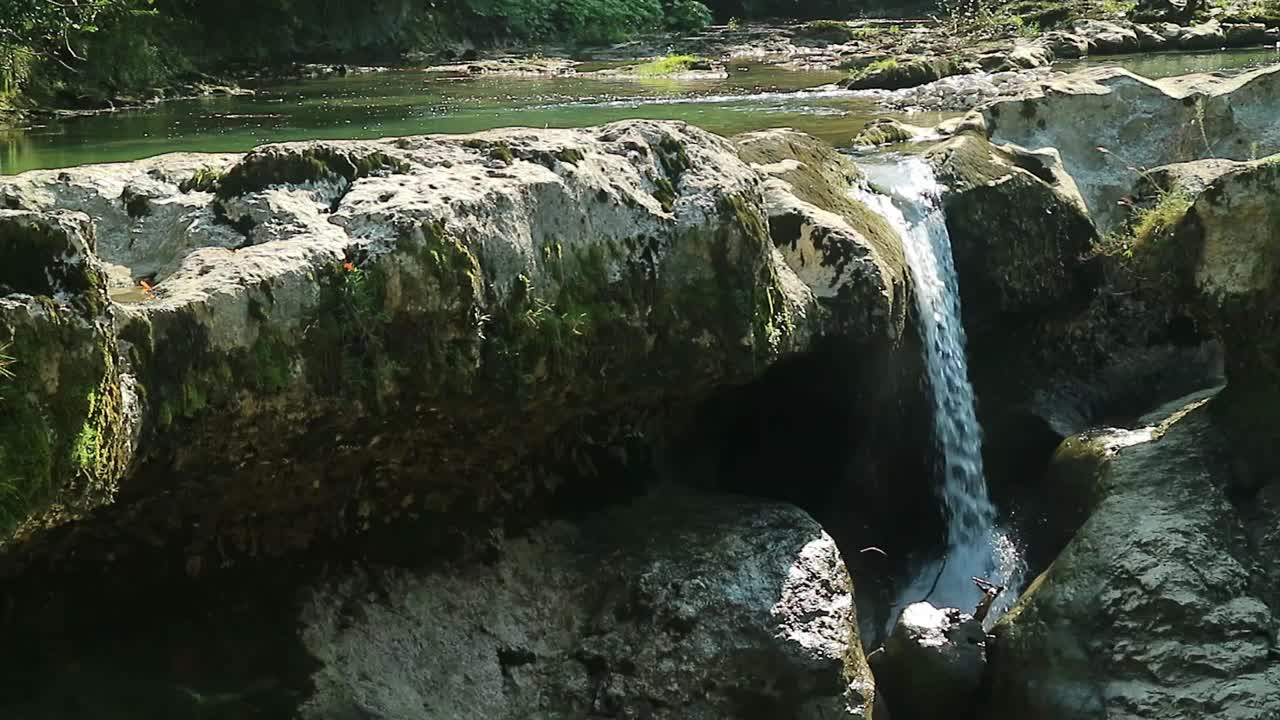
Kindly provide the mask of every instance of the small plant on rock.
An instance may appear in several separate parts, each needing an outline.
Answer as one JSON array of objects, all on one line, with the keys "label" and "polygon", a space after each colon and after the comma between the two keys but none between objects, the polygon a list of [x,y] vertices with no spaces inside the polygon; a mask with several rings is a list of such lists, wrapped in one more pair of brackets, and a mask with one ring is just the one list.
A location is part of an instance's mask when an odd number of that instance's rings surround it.
[{"label": "small plant on rock", "polygon": [[8,342],[0,343],[0,380],[12,380],[15,376],[12,367],[17,360],[9,354],[12,344]]}]

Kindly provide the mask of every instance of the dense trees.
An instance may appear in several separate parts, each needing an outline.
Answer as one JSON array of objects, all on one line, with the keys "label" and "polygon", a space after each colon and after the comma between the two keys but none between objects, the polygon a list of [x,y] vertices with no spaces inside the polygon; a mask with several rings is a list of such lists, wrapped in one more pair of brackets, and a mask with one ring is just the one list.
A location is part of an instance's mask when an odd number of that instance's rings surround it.
[{"label": "dense trees", "polygon": [[789,18],[809,20],[816,19],[838,19],[885,13],[904,15],[916,14],[933,8],[934,0],[708,0],[707,4],[718,19],[725,20],[730,18],[757,19]]},{"label": "dense trees", "polygon": [[711,12],[697,0],[217,0],[0,0],[0,100],[20,89],[43,100],[87,101],[166,82],[179,75],[236,65],[300,60],[333,61],[389,61],[410,50],[430,50],[464,41],[482,43],[530,41],[597,43],[617,41],[648,31],[697,29],[711,22]]}]

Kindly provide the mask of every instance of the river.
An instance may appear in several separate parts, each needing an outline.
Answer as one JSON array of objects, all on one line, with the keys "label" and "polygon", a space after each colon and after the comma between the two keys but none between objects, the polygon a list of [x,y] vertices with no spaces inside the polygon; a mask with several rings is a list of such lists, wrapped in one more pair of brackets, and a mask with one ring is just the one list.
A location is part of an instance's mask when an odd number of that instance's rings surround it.
[{"label": "river", "polygon": [[[253,97],[217,97],[170,102],[143,109],[49,121],[25,130],[0,132],[0,174],[143,158],[167,152],[242,152],[262,143],[311,139],[350,139],[433,133],[465,133],[500,127],[580,127],[631,118],[680,119],[724,135],[781,126],[793,127],[844,147],[869,120],[889,115],[927,126],[950,116],[942,113],[886,113],[873,99],[855,93],[830,89],[844,72],[790,71],[771,66],[731,63],[728,79],[685,81],[665,79],[629,80],[588,77],[459,77],[416,70],[397,70],[262,86]],[[1280,59],[1273,49],[1209,53],[1160,54],[1075,61],[1062,69],[1115,63],[1153,77],[1214,70],[1238,71]]]}]

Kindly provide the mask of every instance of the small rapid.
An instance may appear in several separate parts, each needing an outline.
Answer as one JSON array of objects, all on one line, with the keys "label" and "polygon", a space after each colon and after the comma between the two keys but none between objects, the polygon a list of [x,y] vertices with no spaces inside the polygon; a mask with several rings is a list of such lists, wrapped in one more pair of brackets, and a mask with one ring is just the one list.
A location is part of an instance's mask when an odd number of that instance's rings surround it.
[{"label": "small rapid", "polygon": [[971,612],[983,595],[971,580],[976,576],[1007,588],[994,605],[987,621],[992,622],[1015,600],[1025,573],[1024,561],[1008,532],[998,526],[996,509],[989,497],[983,468],[981,428],[977,419],[975,395],[969,378],[964,327],[962,323],[958,281],[949,235],[940,203],[941,189],[928,163],[911,156],[891,164],[863,164],[873,182],[889,194],[858,191],[858,198],[882,215],[900,232],[913,282],[928,383],[934,405],[933,426],[941,457],[940,493],[947,519],[947,545],[944,555],[917,563],[911,580],[899,595],[891,614],[891,627],[902,607],[925,600],[939,607],[957,607]]}]

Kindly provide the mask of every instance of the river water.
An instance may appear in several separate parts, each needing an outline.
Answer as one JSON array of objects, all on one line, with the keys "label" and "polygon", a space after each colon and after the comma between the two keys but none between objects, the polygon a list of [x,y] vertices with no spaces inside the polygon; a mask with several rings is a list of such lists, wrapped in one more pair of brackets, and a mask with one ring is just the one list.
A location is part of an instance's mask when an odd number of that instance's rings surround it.
[{"label": "river water", "polygon": [[[592,77],[460,77],[414,70],[399,70],[261,86],[254,97],[222,97],[170,102],[143,109],[53,121],[25,130],[0,132],[0,174],[104,162],[133,160],[167,152],[242,152],[262,143],[312,139],[370,138],[429,133],[465,133],[501,127],[581,127],[630,118],[680,119],[724,135],[775,127],[793,127],[845,147],[868,121],[889,115],[927,126],[953,115],[937,113],[908,115],[885,112],[871,97],[830,87],[846,74],[842,72],[790,71],[770,66],[732,63],[728,79],[683,81],[664,79],[629,80]],[[1153,77],[1216,69],[1241,70],[1280,59],[1275,49],[1221,53],[1169,54],[1087,60],[1064,69],[1103,63],[1120,64]]]}]

